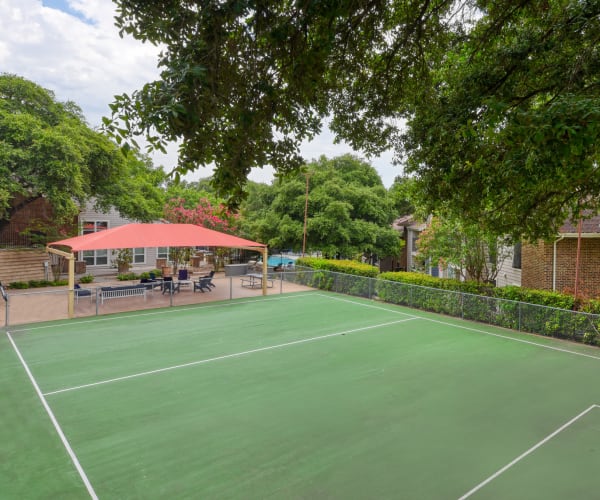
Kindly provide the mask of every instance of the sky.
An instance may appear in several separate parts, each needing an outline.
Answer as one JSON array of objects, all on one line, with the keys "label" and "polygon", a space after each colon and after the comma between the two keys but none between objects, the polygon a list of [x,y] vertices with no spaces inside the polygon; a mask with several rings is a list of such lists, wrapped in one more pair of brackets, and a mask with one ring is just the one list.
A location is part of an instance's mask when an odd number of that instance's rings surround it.
[{"label": "sky", "polygon": [[[156,65],[159,49],[149,44],[144,44],[129,37],[121,38],[114,24],[115,6],[111,0],[0,0],[0,72],[21,76],[54,92],[58,101],[73,101],[81,108],[90,126],[100,127],[102,117],[110,115],[109,106],[115,95],[133,92],[147,82],[157,79],[159,73]],[[362,158],[363,154],[354,151],[346,144],[335,144],[332,133],[327,128],[314,140],[301,146],[301,153],[307,161],[325,155],[329,158],[346,153],[353,153]],[[390,187],[395,177],[401,173],[401,167],[392,165],[392,153],[388,152],[379,157],[366,160],[377,169],[385,186]],[[172,145],[167,155],[152,154],[153,162],[169,171],[177,164],[176,146]],[[249,179],[259,182],[271,182],[273,169],[253,169]],[[191,180],[211,176],[212,167],[203,167],[185,178]]]}]

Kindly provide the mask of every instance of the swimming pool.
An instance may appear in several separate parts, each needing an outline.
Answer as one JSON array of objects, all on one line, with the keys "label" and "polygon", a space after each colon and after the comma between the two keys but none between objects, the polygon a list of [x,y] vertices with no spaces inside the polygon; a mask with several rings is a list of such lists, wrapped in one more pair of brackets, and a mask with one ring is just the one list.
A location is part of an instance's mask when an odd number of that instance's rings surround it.
[{"label": "swimming pool", "polygon": [[267,265],[270,266],[274,267],[282,265],[282,266],[286,266],[290,265],[292,266],[295,264],[295,260],[292,258],[284,256],[278,255],[273,255],[268,257]]}]

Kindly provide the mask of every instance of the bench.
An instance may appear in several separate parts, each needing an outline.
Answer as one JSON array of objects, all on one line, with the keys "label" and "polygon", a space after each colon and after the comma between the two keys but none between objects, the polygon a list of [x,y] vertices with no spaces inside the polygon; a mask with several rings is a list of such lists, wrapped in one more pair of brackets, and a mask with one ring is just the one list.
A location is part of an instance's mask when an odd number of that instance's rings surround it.
[{"label": "bench", "polygon": [[144,284],[134,285],[112,286],[101,287],[100,294],[101,301],[103,304],[105,300],[116,298],[122,298],[134,296],[143,296],[146,300],[146,293],[147,289]]}]

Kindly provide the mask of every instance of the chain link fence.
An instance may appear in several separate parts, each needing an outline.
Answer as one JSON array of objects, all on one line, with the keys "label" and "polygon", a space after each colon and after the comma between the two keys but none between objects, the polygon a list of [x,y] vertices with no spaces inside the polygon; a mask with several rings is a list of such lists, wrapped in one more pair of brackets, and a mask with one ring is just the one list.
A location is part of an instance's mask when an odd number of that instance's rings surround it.
[{"label": "chain link fence", "polygon": [[298,283],[318,289],[371,299],[451,316],[528,333],[532,333],[596,345],[600,342],[599,330],[600,326],[600,315],[561,309],[545,306],[433,288],[378,279],[344,274],[329,271],[303,269],[285,276],[286,279],[293,279]]}]

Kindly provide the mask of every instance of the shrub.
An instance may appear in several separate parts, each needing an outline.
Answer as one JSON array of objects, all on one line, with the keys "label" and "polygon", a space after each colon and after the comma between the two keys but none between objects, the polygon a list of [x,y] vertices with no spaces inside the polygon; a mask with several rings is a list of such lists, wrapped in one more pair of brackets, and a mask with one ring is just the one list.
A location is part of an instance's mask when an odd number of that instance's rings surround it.
[{"label": "shrub", "polygon": [[126,273],[118,274],[116,278],[120,281],[132,281],[138,279],[138,276],[133,272],[129,272],[131,273]]},{"label": "shrub", "polygon": [[480,283],[473,281],[462,281],[454,279],[433,277],[425,274],[413,272],[388,272],[379,274],[379,279],[404,283],[432,288],[436,288],[480,295],[492,295],[493,286],[489,284]]},{"label": "shrub", "polygon": [[51,286],[64,286],[68,284],[68,280],[58,280],[54,281],[42,280],[30,280],[27,282],[21,281],[9,283],[8,288],[16,289],[20,289],[37,288]]},{"label": "shrub", "polygon": [[94,276],[89,274],[86,275],[81,277],[79,280],[82,283],[92,283],[94,280]]},{"label": "shrub", "polygon": [[29,284],[27,282],[17,281],[18,282],[13,282],[9,283],[9,288],[16,289],[24,289],[29,288]]},{"label": "shrub", "polygon": [[313,269],[324,270],[352,275],[371,277],[377,277],[379,273],[378,267],[350,260],[338,260],[307,257],[303,257],[296,260],[296,266],[302,266],[309,267]]}]

